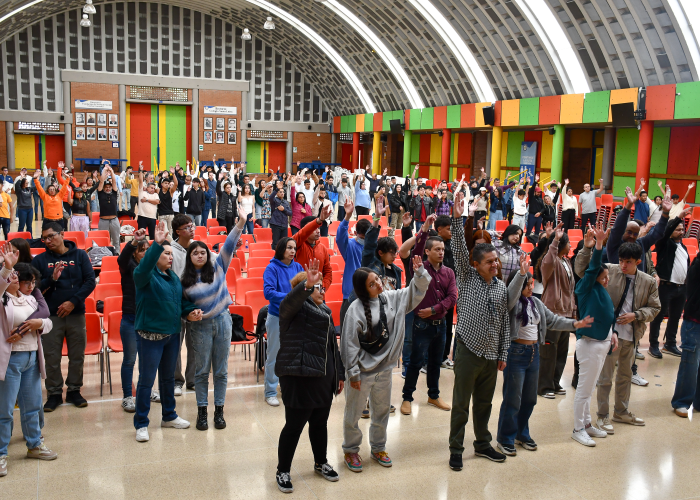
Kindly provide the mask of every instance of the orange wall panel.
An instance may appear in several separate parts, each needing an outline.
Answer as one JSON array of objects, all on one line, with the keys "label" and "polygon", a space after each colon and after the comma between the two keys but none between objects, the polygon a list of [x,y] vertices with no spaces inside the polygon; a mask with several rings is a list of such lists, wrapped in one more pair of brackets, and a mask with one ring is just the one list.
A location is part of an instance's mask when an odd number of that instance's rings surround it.
[{"label": "orange wall panel", "polygon": [[[471,128],[475,127],[475,120],[476,104],[462,104],[461,109],[460,126],[463,128]],[[481,112],[481,108],[479,108],[479,112]]]},{"label": "orange wall panel", "polygon": [[498,101],[495,103],[494,110],[494,125],[497,126],[501,126],[502,124],[502,101]]},{"label": "orange wall panel", "polygon": [[582,123],[583,115],[584,94],[570,94],[561,96],[561,103],[560,124],[577,124]]},{"label": "orange wall panel", "polygon": [[552,125],[560,123],[561,101],[561,96],[556,95],[554,96],[540,97],[539,104],[539,125]]},{"label": "orange wall panel", "polygon": [[[475,127],[482,127],[487,126],[484,124],[483,113],[483,107],[489,106],[493,103],[487,102],[481,103],[475,103]],[[496,125],[500,124],[500,106],[498,101],[495,106],[496,110]]]},{"label": "orange wall panel", "polygon": [[447,122],[447,106],[434,107],[433,127],[436,129],[441,129],[446,128]]},{"label": "orange wall panel", "polygon": [[336,116],[333,120],[333,133],[340,133],[341,129],[341,118],[340,116]]},{"label": "orange wall panel", "polygon": [[519,122],[520,100],[516,99],[514,100],[502,101],[501,110],[501,126],[518,126]]},{"label": "orange wall panel", "polygon": [[[629,89],[622,89],[612,90],[610,96],[610,105],[631,102],[634,104],[634,109],[637,110],[638,92],[638,88],[631,88]],[[608,122],[612,122],[612,112],[610,107],[608,119]]]},{"label": "orange wall panel", "polygon": [[676,84],[652,86],[646,87],[646,119],[655,121],[660,120],[672,120],[674,117],[676,93]]},{"label": "orange wall panel", "polygon": [[374,114],[373,121],[373,131],[382,131],[383,125],[383,114],[382,112],[378,112]]}]

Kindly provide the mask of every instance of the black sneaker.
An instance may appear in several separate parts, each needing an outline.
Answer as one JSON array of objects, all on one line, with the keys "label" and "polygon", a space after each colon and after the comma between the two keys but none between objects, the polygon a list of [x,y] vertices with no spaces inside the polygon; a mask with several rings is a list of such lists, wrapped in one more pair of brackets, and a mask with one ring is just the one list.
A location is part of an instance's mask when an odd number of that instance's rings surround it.
[{"label": "black sneaker", "polygon": [[83,408],[88,406],[88,402],[81,395],[79,390],[74,391],[70,391],[66,393],[66,402],[71,403],[75,406],[79,408]]},{"label": "black sneaker", "polygon": [[662,352],[669,354],[673,356],[680,357],[682,356],[682,352],[678,349],[676,345],[664,345]]},{"label": "black sneaker", "polygon": [[226,422],[224,418],[224,406],[215,406],[214,423],[216,429],[224,429],[226,426]]},{"label": "black sneaker", "polygon": [[335,482],[339,480],[339,476],[335,470],[333,469],[331,465],[327,463],[320,465],[315,462],[314,467],[315,472],[322,475],[327,481]]},{"label": "black sneaker", "polygon": [[56,394],[52,395],[49,395],[47,401],[44,406],[44,412],[53,412],[57,407],[63,403],[63,399],[62,394]]},{"label": "black sneaker", "polygon": [[650,344],[648,351],[649,355],[654,358],[661,359],[662,359],[663,355],[659,349],[658,345],[654,346]]},{"label": "black sneaker", "polygon": [[535,441],[530,438],[528,441],[524,441],[516,439],[514,444],[517,444],[521,446],[525,449],[529,451],[536,451],[537,449],[537,445]]},{"label": "black sneaker", "polygon": [[516,456],[517,452],[517,451],[514,446],[497,443],[497,446],[498,450],[507,456]]},{"label": "black sneaker", "polygon": [[284,493],[292,493],[294,490],[291,480],[290,473],[282,473],[277,470],[276,477],[277,484],[279,490]]},{"label": "black sneaker", "polygon": [[449,465],[450,468],[455,471],[461,471],[463,467],[463,462],[462,455],[460,454],[450,454]]},{"label": "black sneaker", "polygon": [[198,407],[198,414],[196,424],[196,428],[199,430],[204,431],[208,429],[208,409],[205,405],[205,407]]},{"label": "black sneaker", "polygon": [[490,447],[488,449],[482,450],[475,450],[475,455],[481,457],[486,458],[492,461],[497,462],[504,462],[506,459],[506,455],[503,454]]}]

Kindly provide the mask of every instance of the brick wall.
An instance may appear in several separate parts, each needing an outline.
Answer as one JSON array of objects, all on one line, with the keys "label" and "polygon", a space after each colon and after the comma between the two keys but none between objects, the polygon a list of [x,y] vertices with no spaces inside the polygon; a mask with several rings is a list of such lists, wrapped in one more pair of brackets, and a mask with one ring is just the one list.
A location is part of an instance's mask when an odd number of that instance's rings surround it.
[{"label": "brick wall", "polygon": [[[199,131],[198,144],[203,145],[203,150],[198,152],[200,161],[210,161],[215,153],[218,159],[223,159],[230,160],[233,156],[237,162],[241,156],[240,138],[241,130],[245,130],[241,121],[241,91],[199,90]],[[237,115],[204,115],[204,106],[224,106],[237,108]],[[210,144],[204,144],[204,116],[213,118],[213,142]],[[216,118],[224,118],[224,132],[226,144],[216,144]],[[234,118],[237,120],[236,141],[235,145],[228,144],[228,118]]]},{"label": "brick wall", "polygon": [[7,152],[6,129],[6,122],[0,122],[0,166],[8,166],[7,156]]},{"label": "brick wall", "polygon": [[[113,148],[110,140],[97,140],[97,128],[105,128],[109,130],[109,126],[99,127],[95,125],[87,125],[87,113],[95,113],[97,118],[97,114],[107,114],[107,120],[110,114],[119,114],[119,104],[118,85],[108,84],[80,83],[72,82],[71,87],[71,112],[75,117],[76,112],[85,113],[85,130],[87,138],[87,128],[95,127],[95,140],[77,140],[77,146],[72,147],[73,158],[113,158],[119,158],[119,148]],[[97,110],[75,109],[75,99],[84,99],[108,101],[112,101],[112,110]],[[76,126],[74,125],[72,131],[72,139],[76,140]],[[124,116],[118,116],[119,123],[123,120]],[[120,141],[126,138],[119,137]],[[78,163],[74,161],[76,168]]]},{"label": "brick wall", "polygon": [[328,133],[295,132],[293,135],[293,147],[297,147],[297,152],[292,155],[292,162],[295,163],[299,161],[303,163],[315,161],[327,162],[331,162],[331,144],[332,134]]}]

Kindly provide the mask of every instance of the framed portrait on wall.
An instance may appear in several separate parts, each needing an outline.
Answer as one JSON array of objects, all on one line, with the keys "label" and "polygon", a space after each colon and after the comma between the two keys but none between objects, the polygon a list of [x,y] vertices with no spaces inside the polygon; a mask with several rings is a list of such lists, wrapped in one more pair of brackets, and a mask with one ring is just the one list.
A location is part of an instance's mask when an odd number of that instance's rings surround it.
[{"label": "framed portrait on wall", "polygon": [[235,145],[236,143],[236,132],[228,132],[228,144],[232,144]]},{"label": "framed portrait on wall", "polygon": [[75,125],[78,126],[84,126],[85,124],[85,113],[75,113]]},{"label": "framed portrait on wall", "polygon": [[211,144],[213,141],[213,132],[209,131],[205,131],[204,134],[204,143],[209,144]]},{"label": "framed portrait on wall", "polygon": [[109,141],[116,141],[120,140],[118,138],[119,134],[118,133],[118,129],[111,129],[113,128],[109,129]]},{"label": "framed portrait on wall", "polygon": [[85,140],[85,127],[76,127],[75,132],[75,136],[76,140]]},{"label": "framed portrait on wall", "polygon": [[87,119],[86,125],[92,125],[94,126],[96,123],[96,113],[86,113]]},{"label": "framed portrait on wall", "polygon": [[231,131],[236,131],[237,129],[237,119],[233,118],[229,118],[228,121],[228,130]]},{"label": "framed portrait on wall", "polygon": [[216,143],[219,144],[224,144],[225,142],[225,137],[224,132],[216,132]]},{"label": "framed portrait on wall", "polygon": [[98,140],[102,141],[106,141],[107,139],[107,128],[98,128],[97,130]]},{"label": "framed portrait on wall", "polygon": [[96,128],[92,127],[88,127],[86,136],[87,140],[95,140],[96,138]]},{"label": "framed portrait on wall", "polygon": [[98,115],[97,113],[97,125],[102,127],[106,127],[107,125],[107,114],[103,113],[99,113]]},{"label": "framed portrait on wall", "polygon": [[203,125],[204,130],[212,130],[213,128],[213,118],[211,117],[205,117],[204,120]]},{"label": "framed portrait on wall", "polygon": [[117,127],[118,125],[118,115],[116,114],[109,114],[109,127]]},{"label": "framed portrait on wall", "polygon": [[224,130],[224,118],[216,118],[217,130]]}]

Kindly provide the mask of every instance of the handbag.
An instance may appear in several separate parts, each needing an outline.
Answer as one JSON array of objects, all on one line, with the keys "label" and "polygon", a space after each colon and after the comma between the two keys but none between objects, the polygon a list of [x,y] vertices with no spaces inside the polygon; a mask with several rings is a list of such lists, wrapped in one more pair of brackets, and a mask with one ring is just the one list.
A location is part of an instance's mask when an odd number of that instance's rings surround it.
[{"label": "handbag", "polygon": [[232,327],[232,333],[231,342],[240,342],[248,340],[247,338],[247,334],[243,326],[244,322],[244,318],[237,314],[231,313]]},{"label": "handbag", "polygon": [[361,348],[371,354],[375,354],[385,346],[389,339],[388,323],[384,308],[386,299],[381,295],[378,296],[380,303],[380,319],[377,325],[372,327],[372,332],[364,332],[358,335]]}]

